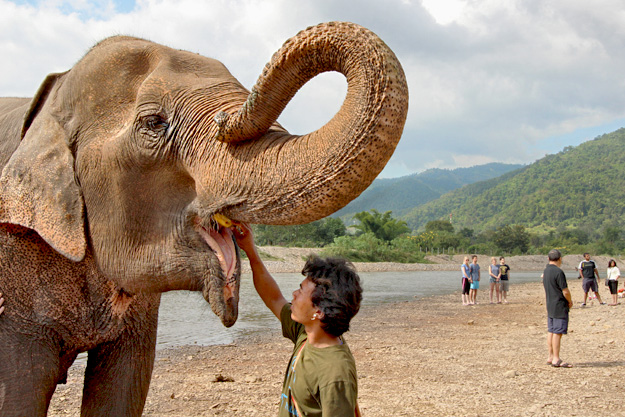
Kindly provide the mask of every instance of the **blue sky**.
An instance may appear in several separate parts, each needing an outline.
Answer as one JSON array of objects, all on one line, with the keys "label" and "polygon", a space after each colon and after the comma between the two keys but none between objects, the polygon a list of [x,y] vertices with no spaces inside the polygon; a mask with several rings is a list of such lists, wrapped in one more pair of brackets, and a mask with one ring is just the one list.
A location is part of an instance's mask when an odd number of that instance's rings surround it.
[{"label": "blue sky", "polygon": [[[356,22],[376,32],[395,52],[404,67],[410,90],[410,107],[404,135],[382,177],[396,177],[434,168],[456,168],[491,162],[526,163],[625,126],[625,4],[620,0],[430,0],[262,0],[147,0],[127,1],[87,0],[0,0],[0,96],[32,96],[47,73],[67,70],[96,42],[110,35],[129,34],[220,59],[245,86],[251,88],[265,63],[284,41],[305,27],[324,21],[340,20]],[[323,74],[305,85],[278,120],[293,133],[307,133],[329,120],[340,106],[347,85],[340,74]]]}]

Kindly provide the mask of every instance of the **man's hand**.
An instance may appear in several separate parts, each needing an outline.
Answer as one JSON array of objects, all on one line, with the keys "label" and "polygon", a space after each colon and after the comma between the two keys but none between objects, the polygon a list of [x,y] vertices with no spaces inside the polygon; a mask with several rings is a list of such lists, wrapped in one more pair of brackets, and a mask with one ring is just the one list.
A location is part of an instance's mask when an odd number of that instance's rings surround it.
[{"label": "man's hand", "polygon": [[1,293],[0,294],[0,315],[2,314],[4,310],[4,305],[3,307],[4,300]]},{"label": "man's hand", "polygon": [[256,248],[255,246],[253,233],[251,227],[246,223],[240,222],[235,222],[231,228],[233,234],[240,249],[244,251],[248,255],[248,259],[253,252],[254,254]]}]

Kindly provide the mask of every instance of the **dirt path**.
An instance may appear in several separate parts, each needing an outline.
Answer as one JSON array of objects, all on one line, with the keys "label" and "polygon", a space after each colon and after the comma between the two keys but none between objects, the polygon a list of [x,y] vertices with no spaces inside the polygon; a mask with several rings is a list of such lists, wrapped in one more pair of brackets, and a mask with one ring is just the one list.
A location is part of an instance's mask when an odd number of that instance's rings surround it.
[{"label": "dirt path", "polygon": [[[459,294],[433,297],[402,303],[362,309],[346,338],[356,358],[359,375],[359,400],[364,417],[414,416],[625,416],[625,334],[624,329],[625,303],[615,307],[601,306],[595,302],[584,308],[578,307],[581,296],[581,281],[570,278],[569,283],[576,305],[571,313],[570,334],[563,339],[562,357],[576,366],[571,369],[558,369],[546,365],[546,316],[543,287],[538,283],[511,285],[510,305],[487,304],[486,291],[479,292],[479,305],[468,307],[461,306]],[[289,342],[280,336],[277,325],[260,338],[249,338],[227,346],[188,347],[159,351],[144,416],[276,416],[282,379],[291,348]],[[81,368],[72,368],[67,385],[58,387],[49,416],[78,416],[81,392]],[[600,290],[604,297],[609,296],[603,285]]]}]

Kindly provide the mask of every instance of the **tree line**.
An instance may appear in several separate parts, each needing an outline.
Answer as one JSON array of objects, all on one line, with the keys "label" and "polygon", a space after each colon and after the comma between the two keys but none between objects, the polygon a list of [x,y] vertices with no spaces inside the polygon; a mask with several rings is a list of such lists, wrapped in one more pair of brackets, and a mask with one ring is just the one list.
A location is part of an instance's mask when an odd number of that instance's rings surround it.
[{"label": "tree line", "polygon": [[373,209],[357,213],[354,217],[359,223],[348,228],[341,219],[329,217],[305,225],[282,226],[254,225],[257,244],[264,246],[309,247],[320,248],[323,255],[343,257],[354,262],[403,262],[408,263],[425,262],[425,250],[438,250],[492,255],[546,254],[550,249],[557,248],[565,254],[589,252],[614,256],[623,253],[625,245],[619,225],[608,225],[599,230],[584,228],[562,227],[540,232],[528,229],[522,224],[508,224],[478,233],[467,227],[456,228],[449,220],[434,220],[427,222],[423,231],[414,232],[405,221],[394,218],[391,211],[381,212]]}]

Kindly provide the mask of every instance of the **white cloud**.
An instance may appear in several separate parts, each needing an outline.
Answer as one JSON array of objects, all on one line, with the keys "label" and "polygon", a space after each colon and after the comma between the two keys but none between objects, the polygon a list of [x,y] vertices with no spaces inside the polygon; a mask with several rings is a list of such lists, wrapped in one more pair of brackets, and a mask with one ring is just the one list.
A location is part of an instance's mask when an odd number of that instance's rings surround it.
[{"label": "white cloud", "polygon": [[462,13],[464,6],[464,2],[460,0],[422,0],[423,7],[432,15],[436,22],[442,25],[448,24],[457,20]]},{"label": "white cloud", "polygon": [[[129,34],[220,59],[243,84],[251,89],[265,63],[284,41],[306,27],[323,21],[342,20],[358,23],[376,32],[396,53],[405,70],[410,90],[410,108],[404,136],[384,174],[413,172],[432,167],[467,166],[459,154],[486,161],[530,162],[548,152],[558,152],[565,137],[573,146],[586,139],[589,132],[625,121],[625,80],[621,74],[625,64],[625,5],[619,0],[555,0],[548,2],[540,0],[451,0],[451,7],[435,10],[442,1],[360,0],[357,7],[348,0],[304,0],[294,3],[287,0],[213,0],[200,2],[192,0],[138,0],[133,7],[110,0],[36,1],[31,5],[0,0],[0,53],[4,60],[0,70],[0,96],[32,96],[47,73],[67,70],[96,42],[109,35]],[[345,81],[339,75],[325,75],[304,86],[279,120],[294,133],[305,133],[325,123],[339,108],[345,93]]]}]

